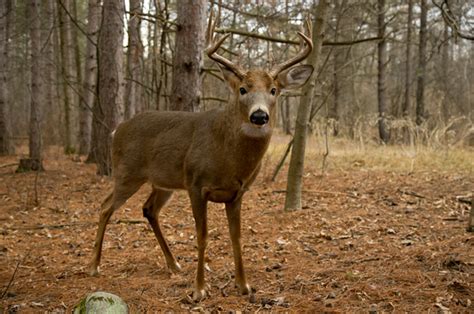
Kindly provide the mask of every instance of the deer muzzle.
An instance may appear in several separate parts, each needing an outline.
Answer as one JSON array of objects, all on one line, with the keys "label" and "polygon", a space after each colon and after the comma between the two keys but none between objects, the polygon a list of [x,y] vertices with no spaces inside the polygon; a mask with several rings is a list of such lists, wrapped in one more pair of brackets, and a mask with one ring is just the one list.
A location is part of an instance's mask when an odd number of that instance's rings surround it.
[{"label": "deer muzzle", "polygon": [[257,110],[250,115],[250,119],[251,123],[261,126],[266,124],[269,120],[269,115],[264,111],[260,109]]},{"label": "deer muzzle", "polygon": [[269,121],[269,114],[268,109],[266,106],[262,105],[256,105],[251,108],[250,112],[249,119],[251,123],[258,126],[262,126],[268,123]]}]

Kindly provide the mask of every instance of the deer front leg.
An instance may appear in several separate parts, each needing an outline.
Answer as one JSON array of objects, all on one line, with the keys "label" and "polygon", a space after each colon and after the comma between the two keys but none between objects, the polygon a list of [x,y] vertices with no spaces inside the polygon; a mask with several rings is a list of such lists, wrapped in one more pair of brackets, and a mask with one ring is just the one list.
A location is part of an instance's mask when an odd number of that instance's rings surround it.
[{"label": "deer front leg", "polygon": [[198,250],[198,262],[195,283],[195,288],[193,294],[193,299],[198,302],[206,297],[204,273],[204,267],[205,251],[207,244],[208,231],[207,228],[207,200],[203,199],[201,195],[200,191],[189,191],[191,201],[192,209],[196,227],[197,242]]},{"label": "deer front leg", "polygon": [[239,289],[242,294],[247,294],[251,293],[251,287],[247,282],[244,270],[242,259],[241,244],[240,240],[241,236],[241,220],[240,215],[242,198],[240,197],[232,203],[226,203],[226,212],[232,244],[234,258],[235,270],[235,281],[236,285]]}]

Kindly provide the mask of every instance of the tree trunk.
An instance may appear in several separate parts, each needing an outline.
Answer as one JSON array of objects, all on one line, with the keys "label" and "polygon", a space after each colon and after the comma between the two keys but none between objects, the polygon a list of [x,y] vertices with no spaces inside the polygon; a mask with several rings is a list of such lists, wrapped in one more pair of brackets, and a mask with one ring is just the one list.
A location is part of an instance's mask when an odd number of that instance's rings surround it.
[{"label": "tree trunk", "polygon": [[[42,3],[43,26],[41,32],[41,38],[43,51],[42,54],[42,74],[43,76],[42,81],[44,85],[42,93],[44,98],[42,112],[43,116],[42,123],[42,129],[52,125],[59,125],[54,115],[55,109],[55,94],[56,82],[55,78],[54,49],[54,42],[52,34],[55,28],[54,0],[44,0]],[[59,142],[57,137],[58,133],[52,130],[50,131],[47,137],[43,137],[45,144],[55,143]]]},{"label": "tree trunk", "polygon": [[123,74],[122,70],[123,51],[122,47],[123,37],[123,19],[124,9],[122,0],[103,0],[103,15],[98,46],[98,65],[99,63],[98,82],[99,86],[97,118],[98,121],[96,131],[98,145],[96,159],[98,166],[98,175],[111,175],[111,147],[112,139],[111,132],[116,128],[120,118],[119,111],[123,104]]},{"label": "tree trunk", "polygon": [[420,24],[419,39],[419,56],[417,74],[417,80],[416,103],[416,124],[421,125],[425,119],[424,93],[424,89],[426,73],[426,50],[427,38],[426,34],[427,22],[427,0],[421,0]]},{"label": "tree trunk", "polygon": [[76,78],[74,74],[74,46],[72,42],[71,24],[71,20],[67,13],[72,14],[71,6],[72,2],[68,1],[60,0],[61,4],[58,6],[60,25],[60,45],[62,64],[63,91],[64,103],[64,121],[65,125],[64,136],[64,152],[67,154],[74,153],[74,146],[73,127],[74,119],[73,115],[74,103],[74,96],[73,89],[69,86],[76,83]]},{"label": "tree trunk", "polygon": [[41,152],[42,148],[42,144],[40,124],[40,114],[43,107],[41,101],[43,98],[41,94],[42,89],[41,68],[41,38],[40,9],[40,0],[30,0],[28,7],[28,18],[30,31],[31,53],[31,85],[30,114],[29,137],[29,149],[30,169],[20,169],[23,170],[41,170],[42,168]]},{"label": "tree trunk", "polygon": [[[298,210],[302,208],[301,201],[302,181],[304,166],[305,149],[307,134],[307,128],[311,111],[312,103],[312,98],[314,81],[312,79],[304,86],[303,93],[298,110],[295,130],[294,141],[288,174],[287,191],[285,203],[285,210]],[[324,35],[328,13],[329,4],[329,0],[320,0],[316,8],[315,22],[313,26],[313,39],[314,46],[313,50],[308,58],[308,63],[312,65],[317,70],[320,58],[322,43]]]},{"label": "tree trunk", "polygon": [[[338,136],[339,132],[340,114],[341,109],[340,107],[341,103],[345,103],[341,100],[343,92],[343,81],[347,79],[342,72],[347,54],[347,47],[335,47],[333,53],[333,81],[334,89],[333,102],[328,111],[328,116],[331,121],[331,132],[333,136]],[[345,29],[341,30],[343,27],[343,19],[344,21],[343,13],[346,5],[345,1],[338,1],[334,1],[334,9],[336,17],[336,24],[334,28],[334,41],[343,40],[344,36],[342,35]],[[338,36],[340,32],[342,36]]]},{"label": "tree trunk", "polygon": [[474,232],[474,200],[472,195],[471,198],[471,206],[469,219],[468,226],[468,231],[470,232]]},{"label": "tree trunk", "polygon": [[449,77],[449,46],[450,48],[449,39],[449,26],[445,23],[444,27],[443,36],[443,42],[444,42],[442,50],[442,60],[441,65],[442,73],[438,79],[441,80],[442,87],[444,92],[443,99],[441,106],[442,106],[441,110],[443,119],[447,123],[449,119],[450,115],[449,104],[449,96],[450,92],[449,87],[449,83],[446,77]]},{"label": "tree trunk", "polygon": [[141,4],[141,0],[130,0],[130,17],[128,25],[128,42],[126,75],[127,79],[125,89],[125,97],[124,102],[125,110],[124,119],[127,120],[134,116],[138,108],[137,99],[139,85],[136,83],[140,78],[140,57],[143,50],[140,38],[140,14],[142,11]]},{"label": "tree trunk", "polygon": [[11,137],[11,118],[9,110],[9,98],[8,87],[7,85],[9,81],[9,45],[8,43],[10,28],[9,22],[12,21],[9,19],[10,11],[13,10],[11,0],[0,1],[0,155],[10,155],[15,153],[15,152]]},{"label": "tree trunk", "polygon": [[94,105],[96,88],[97,72],[97,36],[99,28],[101,6],[100,8],[100,0],[89,0],[88,5],[88,18],[87,31],[88,39],[86,45],[86,60],[84,64],[84,77],[82,85],[80,105],[79,138],[79,154],[86,155],[90,152],[92,122],[92,109]]},{"label": "tree trunk", "polygon": [[173,74],[171,98],[171,110],[199,111],[201,88],[201,75],[202,55],[204,48],[204,31],[207,3],[203,0],[194,1],[190,0],[182,0],[178,6],[177,11],[177,21],[178,25],[176,34],[175,55],[173,65]]},{"label": "tree trunk", "polygon": [[[388,107],[386,97],[386,88],[385,83],[387,60],[387,50],[386,41],[387,40],[383,39],[379,41],[377,50],[378,54],[378,80],[377,87],[379,118],[378,124],[380,140],[384,143],[388,143],[390,135],[387,123],[387,117]],[[385,0],[378,0],[378,37],[385,38],[385,31],[386,27],[385,22]]]},{"label": "tree trunk", "polygon": [[406,65],[405,63],[406,68],[405,77],[405,97],[404,101],[402,105],[402,115],[405,119],[409,117],[410,104],[411,84],[411,70],[412,72],[411,65],[411,38],[413,7],[413,0],[408,0],[408,13],[407,26],[406,49]]}]

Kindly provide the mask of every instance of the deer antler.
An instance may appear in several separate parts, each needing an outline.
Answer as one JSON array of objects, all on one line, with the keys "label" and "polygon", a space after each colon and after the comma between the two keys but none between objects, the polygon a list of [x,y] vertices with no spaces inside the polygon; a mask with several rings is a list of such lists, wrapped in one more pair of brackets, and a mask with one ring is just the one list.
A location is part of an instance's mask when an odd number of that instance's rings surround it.
[{"label": "deer antler", "polygon": [[284,62],[274,66],[269,73],[271,77],[275,79],[279,73],[292,66],[300,62],[306,58],[311,52],[313,48],[312,35],[312,24],[310,18],[306,19],[306,24],[308,31],[308,36],[302,32],[298,32],[298,35],[302,38],[301,44],[306,43],[306,47],[302,50],[294,57]]},{"label": "deer antler", "polygon": [[[216,52],[220,47],[227,37],[228,38],[231,34],[227,34],[218,40],[214,40],[214,32],[216,24],[216,21],[213,22],[213,17],[214,13],[212,9],[211,9],[207,31],[207,40],[208,48],[205,50],[209,58],[223,65],[230,70],[241,79],[245,76],[245,73],[240,67],[224,57],[217,54]],[[220,16],[220,9],[218,13],[218,18],[215,20],[218,20]]]}]

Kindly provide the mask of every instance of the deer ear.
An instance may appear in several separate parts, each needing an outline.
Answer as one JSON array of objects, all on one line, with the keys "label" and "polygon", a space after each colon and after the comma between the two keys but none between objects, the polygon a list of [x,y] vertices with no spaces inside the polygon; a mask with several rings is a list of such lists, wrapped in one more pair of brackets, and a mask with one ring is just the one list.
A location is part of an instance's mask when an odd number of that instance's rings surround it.
[{"label": "deer ear", "polygon": [[279,83],[282,90],[288,90],[298,88],[304,85],[308,81],[312,74],[314,69],[312,65],[300,65],[291,68],[278,74],[277,79]]},{"label": "deer ear", "polygon": [[237,75],[232,71],[226,67],[224,66],[219,65],[219,69],[220,68],[222,73],[223,73],[224,78],[228,83],[232,91],[236,90],[236,89],[240,84],[241,81]]}]

